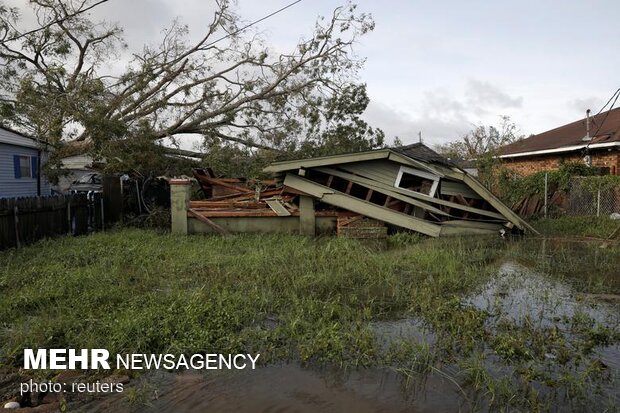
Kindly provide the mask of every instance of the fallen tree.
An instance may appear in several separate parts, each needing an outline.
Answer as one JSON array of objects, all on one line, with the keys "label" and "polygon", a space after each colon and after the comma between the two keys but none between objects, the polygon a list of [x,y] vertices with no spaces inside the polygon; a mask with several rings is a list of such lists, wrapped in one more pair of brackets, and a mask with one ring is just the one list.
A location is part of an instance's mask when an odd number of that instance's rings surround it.
[{"label": "fallen tree", "polygon": [[198,134],[225,142],[262,150],[288,150],[298,147],[301,141],[323,142],[325,134],[346,134],[382,143],[382,133],[371,128],[359,117],[368,103],[364,85],[353,81],[363,61],[354,55],[352,47],[359,37],[374,28],[370,15],[357,13],[354,4],[336,8],[328,19],[318,19],[311,37],[302,40],[289,52],[275,52],[258,34],[249,32],[226,0],[215,2],[211,21],[200,39],[191,43],[188,27],[177,22],[165,31],[158,46],[146,46],[134,52],[121,73],[114,73],[111,64],[127,56],[121,28],[114,24],[92,21],[91,13],[104,6],[109,0],[31,0],[29,4],[38,26],[34,30],[24,31],[19,10],[0,6],[0,109],[4,123],[32,134],[57,147],[70,144],[83,150],[105,151],[111,141],[137,137],[154,141],[165,139],[182,140],[189,134]]}]

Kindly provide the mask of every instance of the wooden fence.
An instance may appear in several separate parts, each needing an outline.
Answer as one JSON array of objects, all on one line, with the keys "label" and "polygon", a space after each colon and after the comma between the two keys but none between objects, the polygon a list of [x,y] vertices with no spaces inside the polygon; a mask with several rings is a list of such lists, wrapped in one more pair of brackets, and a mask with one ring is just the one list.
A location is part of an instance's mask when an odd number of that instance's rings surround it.
[{"label": "wooden fence", "polygon": [[105,210],[103,197],[98,192],[89,194],[82,194],[42,197],[10,198],[0,199],[0,249],[23,246],[41,239],[63,235],[82,235],[103,229],[105,225]]}]

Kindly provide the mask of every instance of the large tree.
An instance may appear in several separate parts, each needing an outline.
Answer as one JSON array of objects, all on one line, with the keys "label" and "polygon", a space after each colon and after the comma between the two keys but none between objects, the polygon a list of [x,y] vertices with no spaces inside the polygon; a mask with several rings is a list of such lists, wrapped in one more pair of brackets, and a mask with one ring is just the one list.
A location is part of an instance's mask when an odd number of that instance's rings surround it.
[{"label": "large tree", "polygon": [[254,32],[247,31],[228,0],[213,1],[213,18],[198,41],[191,42],[188,28],[176,22],[166,30],[158,47],[145,46],[135,52],[120,74],[112,71],[113,64],[127,55],[122,29],[114,24],[92,21],[91,12],[110,0],[30,0],[29,5],[38,25],[34,30],[24,30],[19,11],[0,4],[0,113],[5,124],[25,130],[55,146],[81,145],[95,151],[109,148],[111,142],[139,137],[155,142],[167,138],[178,141],[189,134],[201,134],[208,140],[242,145],[249,148],[285,150],[302,148],[303,143],[340,138],[345,131],[355,141],[359,139],[382,143],[382,133],[371,128],[358,117],[367,103],[364,85],[356,84],[356,75],[363,62],[354,55],[352,48],[358,37],[373,29],[374,24],[369,15],[356,13],[356,6],[350,4],[336,9],[330,17],[318,19],[311,37],[302,40],[289,52],[277,52],[266,46],[264,40]]},{"label": "large tree", "polygon": [[517,125],[513,122],[509,116],[501,116],[499,124],[495,126],[491,126],[477,125],[460,139],[437,146],[436,150],[443,155],[451,159],[460,160],[473,160],[491,157],[495,156],[498,149],[517,140],[524,139]]}]

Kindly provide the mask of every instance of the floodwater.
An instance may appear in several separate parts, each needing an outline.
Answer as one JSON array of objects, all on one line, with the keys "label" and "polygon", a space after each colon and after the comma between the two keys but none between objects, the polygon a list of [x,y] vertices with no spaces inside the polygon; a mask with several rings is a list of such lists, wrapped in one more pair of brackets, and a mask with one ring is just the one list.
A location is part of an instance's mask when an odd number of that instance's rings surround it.
[{"label": "floodwater", "polygon": [[[474,403],[475,395],[468,389],[456,362],[451,364],[435,365],[432,370],[411,378],[389,367],[341,371],[336,368],[307,368],[294,363],[265,366],[253,371],[204,375],[193,371],[177,374],[158,372],[132,385],[148,394],[147,401],[129,405],[126,394],[95,400],[82,406],[81,410],[94,413],[107,411],[124,412],[300,412],[430,412],[488,410],[486,401]],[[605,244],[536,239],[513,242],[499,264],[497,275],[463,298],[463,303],[489,313],[489,328],[492,332],[501,323],[509,322],[518,326],[526,325],[533,330],[558,331],[566,333],[567,348],[576,348],[583,338],[573,331],[577,322],[593,327],[600,325],[619,332],[620,322],[620,261],[616,252],[609,254]],[[604,367],[605,380],[592,383],[592,390],[597,392],[596,401],[584,410],[620,409],[620,345],[596,343],[571,372],[577,376],[583,374],[585,366],[593,360],[599,360]],[[393,342],[406,340],[432,349],[437,338],[421,319],[406,318],[372,323],[370,327],[375,333],[379,349],[385,351]],[[505,362],[487,346],[483,349],[486,370],[494,377],[510,376],[515,370],[511,364]],[[561,392],[551,396],[552,390],[538,383],[534,387],[542,394],[550,393],[551,411],[582,410],[584,406],[571,404],[571,399]],[[552,352],[545,355],[551,375],[566,374],[566,366],[558,362],[559,355]]]},{"label": "floodwater", "polygon": [[[415,398],[403,396],[408,393],[402,388],[402,376],[389,370],[369,369],[344,373],[334,371],[306,369],[294,364],[286,364],[265,367],[255,371],[228,373],[216,378],[209,378],[196,373],[170,374],[166,384],[160,384],[160,397],[137,410],[147,412],[246,412],[250,413],[263,412],[297,412],[301,413],[320,412],[422,412],[457,411],[463,407],[454,385],[445,378],[433,377],[427,380],[424,393]],[[98,401],[83,407],[88,412],[133,411],[122,397]]]}]

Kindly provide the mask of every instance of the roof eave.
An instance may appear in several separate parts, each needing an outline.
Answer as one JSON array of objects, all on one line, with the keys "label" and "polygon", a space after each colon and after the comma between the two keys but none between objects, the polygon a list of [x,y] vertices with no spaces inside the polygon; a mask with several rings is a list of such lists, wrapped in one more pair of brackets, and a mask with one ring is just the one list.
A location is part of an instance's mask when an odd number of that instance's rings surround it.
[{"label": "roof eave", "polygon": [[620,147],[620,142],[608,142],[606,143],[600,143],[588,145],[587,143],[582,144],[550,149],[546,149],[534,151],[521,152],[509,154],[499,155],[498,157],[501,159],[522,157],[531,156],[551,154],[557,153],[570,152],[586,148],[593,149],[603,148]]},{"label": "roof eave", "polygon": [[313,158],[299,159],[286,161],[274,162],[262,170],[265,172],[280,172],[297,169],[301,167],[312,167],[328,165],[330,162],[339,163],[353,162],[374,159],[380,159],[387,158],[392,151],[389,149],[379,149],[369,151],[336,155],[332,155]]}]

